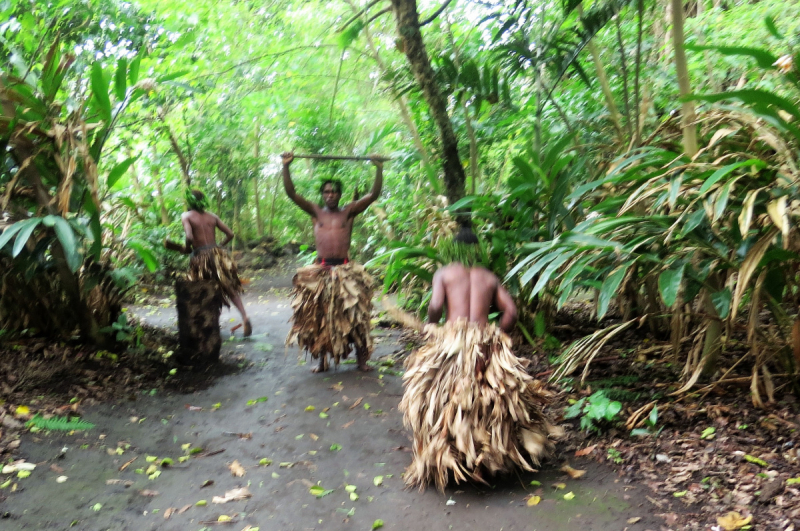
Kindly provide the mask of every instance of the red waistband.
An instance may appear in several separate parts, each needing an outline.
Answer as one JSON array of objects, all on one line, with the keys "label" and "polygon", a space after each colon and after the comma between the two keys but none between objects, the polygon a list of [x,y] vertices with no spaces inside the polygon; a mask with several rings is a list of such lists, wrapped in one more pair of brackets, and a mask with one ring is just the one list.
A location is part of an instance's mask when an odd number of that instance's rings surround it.
[{"label": "red waistband", "polygon": [[343,265],[349,263],[349,259],[347,258],[342,259],[336,258],[331,258],[327,259],[323,258],[317,258],[316,263],[323,266],[330,266]]}]

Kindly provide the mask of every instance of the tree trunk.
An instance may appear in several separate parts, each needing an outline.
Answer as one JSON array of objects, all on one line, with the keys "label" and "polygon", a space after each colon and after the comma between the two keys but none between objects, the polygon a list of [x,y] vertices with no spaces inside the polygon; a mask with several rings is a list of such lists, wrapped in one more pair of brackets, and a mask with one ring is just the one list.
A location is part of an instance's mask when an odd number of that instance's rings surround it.
[{"label": "tree trunk", "polygon": [[177,359],[180,363],[203,365],[218,362],[221,344],[219,320],[222,303],[219,285],[213,281],[197,281],[177,280],[175,285],[180,347]]},{"label": "tree trunk", "polygon": [[[422,91],[440,135],[443,160],[444,179],[447,199],[451,205],[462,198],[465,192],[465,173],[459,156],[457,139],[447,109],[447,103],[438,87],[420,31],[416,0],[391,0],[403,50],[408,59],[413,73]],[[469,219],[469,213],[462,213],[460,221],[466,223]]]},{"label": "tree trunk", "polygon": [[[425,164],[430,164],[430,157],[423,143],[417,127],[412,119],[407,100],[404,95],[398,95],[393,86],[389,86],[392,96],[398,107],[400,112],[401,118],[411,134],[413,141]],[[375,46],[367,25],[364,30],[366,40],[374,59],[384,75],[389,71]]]},{"label": "tree trunk", "polygon": [[[592,56],[595,70],[603,92],[606,105],[615,128],[617,132],[618,142],[624,143],[624,135],[621,123],[621,118],[617,107],[613,97],[605,68],[600,57],[599,51],[594,39],[588,42],[588,47]],[[583,7],[579,4],[578,9],[579,16],[583,16]]]},{"label": "tree trunk", "polygon": [[166,131],[172,148],[179,160],[181,171],[184,183],[187,189],[191,189],[191,182],[189,162],[179,145],[169,125],[162,119],[164,126],[164,130]]},{"label": "tree trunk", "polygon": [[254,196],[256,215],[256,219],[257,235],[259,238],[264,236],[264,222],[262,217],[260,201],[260,196],[258,182],[261,174],[260,169],[260,128],[257,123],[256,128],[254,154],[256,162],[256,172],[254,180]]},{"label": "tree trunk", "polygon": [[[684,17],[682,0],[671,0],[673,31],[673,43],[676,69],[679,87],[679,93],[682,99],[691,93],[690,81],[685,52],[683,21]],[[698,152],[695,119],[695,110],[694,103],[690,101],[683,101],[682,108],[683,148],[686,154],[691,157]]]}]

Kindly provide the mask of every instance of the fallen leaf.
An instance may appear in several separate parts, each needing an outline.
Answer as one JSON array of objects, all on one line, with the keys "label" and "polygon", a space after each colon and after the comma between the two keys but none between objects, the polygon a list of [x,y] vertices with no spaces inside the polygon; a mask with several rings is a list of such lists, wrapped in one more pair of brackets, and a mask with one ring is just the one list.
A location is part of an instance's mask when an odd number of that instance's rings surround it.
[{"label": "fallen leaf", "polygon": [[568,492],[563,495],[563,498],[568,501],[574,499],[575,496],[573,492]]},{"label": "fallen leaf", "polygon": [[92,505],[92,509],[96,512],[100,511],[102,508],[102,504],[98,503],[96,503],[93,507]]},{"label": "fallen leaf", "polygon": [[237,501],[246,499],[252,497],[252,495],[246,486],[228,491],[225,493],[224,497],[216,496],[212,498],[212,503],[219,504],[226,503],[230,501]]},{"label": "fallen leaf", "polygon": [[264,466],[269,466],[271,463],[272,465],[272,460],[268,458],[263,458],[259,461],[259,465]]},{"label": "fallen leaf", "polygon": [[541,500],[541,496],[531,496],[527,501],[527,506],[530,507],[535,506],[539,504]]},{"label": "fallen leaf", "polygon": [[315,410],[316,408],[314,407],[316,406],[310,405],[305,408],[306,413],[307,412],[311,412]]},{"label": "fallen leaf", "polygon": [[319,415],[320,418],[325,419],[329,417],[329,415],[328,414],[324,412],[320,412]]},{"label": "fallen leaf", "polygon": [[342,429],[346,429],[353,425],[355,421],[356,420],[352,420],[341,426]]},{"label": "fallen leaf", "polygon": [[122,465],[119,469],[119,471],[123,471],[138,458],[138,456],[131,459]]},{"label": "fallen leaf", "polygon": [[744,517],[737,512],[731,511],[723,516],[717,517],[717,523],[726,531],[735,531],[750,523],[752,520],[752,515]]},{"label": "fallen leaf", "polygon": [[316,434],[312,433],[310,433],[309,436],[312,440],[317,441],[319,438]]},{"label": "fallen leaf", "polygon": [[345,490],[350,493],[352,493],[356,491],[357,487],[356,485],[346,485]]},{"label": "fallen leaf", "polygon": [[106,480],[106,485],[122,484],[126,487],[133,485],[133,481],[128,480],[116,479],[110,479]]},{"label": "fallen leaf", "polygon": [[383,476],[377,476],[373,478],[373,483],[376,487],[381,485],[383,482]]},{"label": "fallen leaf", "polygon": [[349,495],[351,501],[356,501],[359,499],[359,495],[357,493],[353,492],[352,491]]},{"label": "fallen leaf", "polygon": [[163,514],[164,519],[169,519],[174,512],[175,514],[175,508],[171,507],[170,507],[165,510],[164,515]]},{"label": "fallen leaf", "polygon": [[377,519],[373,522],[372,526],[372,530],[374,530],[380,528],[384,526],[384,524],[383,520],[379,519]]},{"label": "fallen leaf", "polygon": [[583,476],[586,472],[585,470],[581,470],[575,469],[565,464],[559,469],[563,472],[570,476],[571,479],[577,479]]},{"label": "fallen leaf", "polygon": [[57,483],[63,483],[67,481],[68,477],[66,476],[59,476],[56,480]]},{"label": "fallen leaf", "polygon": [[314,485],[309,489],[309,493],[313,495],[318,498],[321,498],[335,491],[333,489],[327,489],[327,490],[322,487],[318,485]]},{"label": "fallen leaf", "polygon": [[579,457],[588,455],[593,452],[597,445],[595,444],[579,450],[576,450],[575,455],[575,456]]},{"label": "fallen leaf", "polygon": [[141,496],[153,497],[158,496],[160,492],[152,490],[147,489],[140,491]]},{"label": "fallen leaf", "polygon": [[201,489],[212,485],[214,484],[214,480],[205,480],[201,485],[200,487]]},{"label": "fallen leaf", "polygon": [[232,521],[232,517],[225,515],[220,515],[217,520],[219,522],[228,522]]},{"label": "fallen leaf", "polygon": [[351,410],[355,408],[359,405],[360,405],[363,400],[363,397],[360,397],[348,408],[351,409]]},{"label": "fallen leaf", "polygon": [[236,460],[228,466],[233,476],[238,477],[243,477],[246,472],[245,470],[237,460]]},{"label": "fallen leaf", "polygon": [[556,483],[551,486],[556,489],[564,489],[566,488],[566,484],[564,483]]},{"label": "fallen leaf", "polygon": [[177,511],[177,514],[182,514],[191,508],[191,504],[184,506]]},{"label": "fallen leaf", "polygon": [[56,473],[62,474],[64,471],[65,470],[61,467],[55,464],[51,464],[50,466],[50,470]]},{"label": "fallen leaf", "polygon": [[207,501],[205,500],[199,500],[195,505],[200,507],[207,506]]},{"label": "fallen leaf", "polygon": [[641,517],[631,517],[633,518],[629,518],[627,521],[628,524],[634,524],[641,520]]}]

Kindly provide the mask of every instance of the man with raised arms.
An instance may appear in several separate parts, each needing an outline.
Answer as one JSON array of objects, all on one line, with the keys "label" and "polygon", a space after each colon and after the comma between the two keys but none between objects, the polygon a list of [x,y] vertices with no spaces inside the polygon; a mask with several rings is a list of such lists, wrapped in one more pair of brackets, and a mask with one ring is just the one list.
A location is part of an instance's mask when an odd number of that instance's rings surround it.
[{"label": "man with raised arms", "polygon": [[316,264],[299,269],[293,279],[293,309],[292,328],[286,341],[288,345],[295,342],[320,362],[312,372],[320,372],[329,369],[329,356],[336,365],[355,348],[359,370],[370,371],[367,364],[372,348],[370,332],[373,280],[360,265],[351,261],[349,254],[354,219],[379,197],[382,186],[382,159],[376,156],[370,158],[376,169],[375,181],[369,193],[341,208],[339,204],[342,193],[341,182],[332,178],[323,181],[320,188],[323,204],[317,205],[297,193],[291,178],[290,166],[294,158],[293,153],[282,153],[283,181],[287,196],[312,218],[317,256]]}]

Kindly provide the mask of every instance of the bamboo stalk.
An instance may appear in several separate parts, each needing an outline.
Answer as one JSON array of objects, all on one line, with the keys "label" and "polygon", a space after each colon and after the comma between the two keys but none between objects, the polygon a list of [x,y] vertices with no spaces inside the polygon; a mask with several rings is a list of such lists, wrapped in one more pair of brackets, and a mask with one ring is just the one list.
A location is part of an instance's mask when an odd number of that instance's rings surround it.
[{"label": "bamboo stalk", "polygon": [[297,154],[292,157],[298,159],[307,159],[330,160],[363,160],[368,161],[375,160],[385,162],[393,159],[389,157],[384,157],[380,156],[376,157],[364,156],[353,156],[331,155],[307,154]]}]

